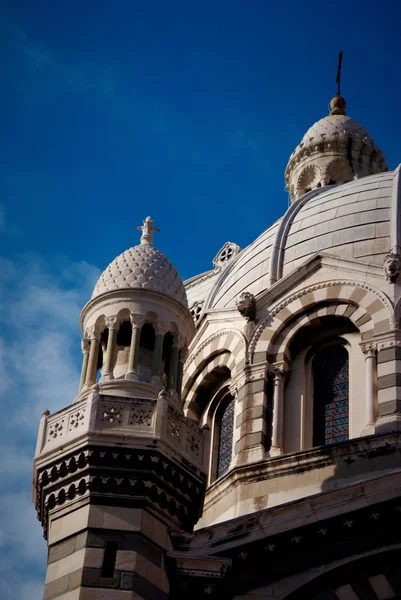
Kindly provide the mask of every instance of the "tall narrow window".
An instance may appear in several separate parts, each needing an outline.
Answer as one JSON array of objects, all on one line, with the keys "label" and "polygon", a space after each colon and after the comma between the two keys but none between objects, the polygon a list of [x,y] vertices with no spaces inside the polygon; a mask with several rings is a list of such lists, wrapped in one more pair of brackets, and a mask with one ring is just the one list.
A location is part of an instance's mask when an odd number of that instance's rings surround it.
[{"label": "tall narrow window", "polygon": [[104,551],[103,562],[101,572],[101,576],[105,578],[110,578],[114,577],[117,553],[118,548],[118,544],[114,542],[106,542]]},{"label": "tall narrow window", "polygon": [[229,396],[228,400],[221,405],[223,411],[216,415],[220,423],[219,441],[218,448],[217,477],[221,476],[228,470],[232,456],[233,435],[234,417],[234,406],[235,402],[233,397]]},{"label": "tall narrow window", "polygon": [[335,344],[327,347],[319,352],[313,360],[314,394],[313,439],[313,445],[325,445],[349,439],[349,362],[347,350],[341,344]]}]

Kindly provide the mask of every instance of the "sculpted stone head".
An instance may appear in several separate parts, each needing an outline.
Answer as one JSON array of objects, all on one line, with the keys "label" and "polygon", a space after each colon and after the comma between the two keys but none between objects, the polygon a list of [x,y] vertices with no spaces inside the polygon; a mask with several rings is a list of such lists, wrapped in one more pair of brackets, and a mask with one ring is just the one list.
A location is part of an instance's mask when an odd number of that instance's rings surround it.
[{"label": "sculpted stone head", "polygon": [[387,281],[391,283],[395,283],[398,279],[401,271],[401,258],[400,254],[395,253],[391,252],[385,258],[384,263],[384,267]]},{"label": "sculpted stone head", "polygon": [[236,307],[240,314],[245,317],[249,320],[254,320],[255,316],[255,299],[253,294],[246,291],[242,291],[239,295],[236,300]]}]

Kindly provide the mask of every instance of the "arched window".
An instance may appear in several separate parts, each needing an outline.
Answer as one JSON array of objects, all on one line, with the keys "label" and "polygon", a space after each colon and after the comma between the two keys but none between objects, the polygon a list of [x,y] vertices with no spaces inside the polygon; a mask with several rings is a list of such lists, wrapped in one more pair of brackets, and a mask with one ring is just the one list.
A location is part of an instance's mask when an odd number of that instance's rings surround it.
[{"label": "arched window", "polygon": [[234,412],[235,399],[229,394],[221,403],[216,414],[216,427],[218,427],[218,446],[217,469],[217,477],[222,476],[229,468],[232,456],[233,444]]},{"label": "arched window", "polygon": [[348,352],[342,344],[332,344],[319,351],[313,360],[314,397],[313,402],[313,446],[325,445],[349,439],[349,363]]}]

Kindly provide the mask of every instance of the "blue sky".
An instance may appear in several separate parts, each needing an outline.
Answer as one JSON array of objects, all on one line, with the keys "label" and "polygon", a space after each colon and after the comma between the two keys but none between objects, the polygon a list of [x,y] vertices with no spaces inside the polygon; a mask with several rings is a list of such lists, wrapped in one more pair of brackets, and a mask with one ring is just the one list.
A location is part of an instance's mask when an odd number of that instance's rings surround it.
[{"label": "blue sky", "polygon": [[4,474],[0,500],[0,598],[5,599],[40,600],[46,552],[30,501],[31,461],[39,416],[44,408],[55,410],[74,400],[80,364],[78,313],[89,297],[98,273],[118,254],[139,241],[136,228],[149,213],[161,230],[154,243],[172,260],[184,279],[210,268],[216,253],[227,240],[246,246],[285,211],[288,201],[284,186],[284,170],[289,156],[309,126],[327,113],[327,104],[336,91],[335,77],[338,51],[344,49],[342,91],[348,103],[347,112],[366,126],[383,151],[391,170],[401,161],[401,120],[400,116],[401,4],[396,0],[346,2],[247,0],[206,0],[202,2],[149,0],[105,1],[4,0],[0,4],[0,78],[2,90],[0,169],[0,307],[4,318],[0,339],[0,395],[3,411],[0,451],[0,466]]}]

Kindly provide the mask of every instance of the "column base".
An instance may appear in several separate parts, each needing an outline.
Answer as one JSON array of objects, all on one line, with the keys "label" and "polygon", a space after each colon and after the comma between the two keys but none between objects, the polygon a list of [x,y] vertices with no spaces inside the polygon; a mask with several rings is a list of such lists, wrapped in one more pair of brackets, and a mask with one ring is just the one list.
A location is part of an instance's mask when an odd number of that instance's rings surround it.
[{"label": "column base", "polygon": [[137,373],[133,371],[129,371],[131,372],[127,372],[125,376],[125,379],[131,381],[139,381],[139,377]]},{"label": "column base", "polygon": [[280,456],[284,454],[283,450],[281,448],[277,447],[272,447],[268,453],[269,456],[272,457]]},{"label": "column base", "polygon": [[374,435],[376,431],[375,425],[374,424],[370,424],[366,426],[361,433],[361,437],[372,435]]},{"label": "column base", "polygon": [[401,413],[394,413],[380,417],[376,420],[375,429],[376,434],[396,432],[401,432]]},{"label": "column base", "polygon": [[101,384],[103,382],[114,380],[114,375],[111,373],[107,373],[103,375],[102,375],[100,379]]},{"label": "column base", "polygon": [[151,385],[159,389],[162,389],[163,387],[163,386],[161,382],[161,378],[158,376],[152,376],[150,381]]}]

